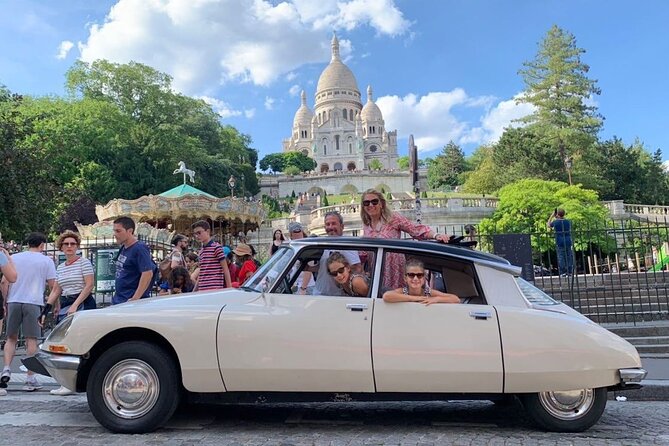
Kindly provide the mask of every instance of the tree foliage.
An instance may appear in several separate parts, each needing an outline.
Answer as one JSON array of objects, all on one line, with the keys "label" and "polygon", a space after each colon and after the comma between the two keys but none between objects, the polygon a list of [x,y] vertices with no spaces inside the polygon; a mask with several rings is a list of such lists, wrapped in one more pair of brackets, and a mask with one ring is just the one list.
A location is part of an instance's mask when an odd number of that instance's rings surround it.
[{"label": "tree foliage", "polygon": [[[585,233],[585,229],[604,228],[608,214],[607,209],[599,203],[599,197],[595,191],[582,188],[580,185],[571,186],[563,182],[529,179],[525,179],[505,186],[500,189],[498,206],[492,217],[482,220],[479,227],[482,234],[506,233],[528,233],[537,235],[532,238],[533,247],[541,252],[554,247],[554,238],[545,236],[547,218],[559,207],[565,209],[566,215],[572,222],[572,227],[580,236],[574,236],[574,249],[581,250],[594,240],[593,235]],[[608,237],[604,237],[599,243],[609,243]],[[596,237],[602,237],[598,232]]]},{"label": "tree foliage", "polygon": [[216,196],[224,196],[230,193],[227,182],[230,175],[244,179],[243,191],[252,195],[259,191],[256,174],[257,152],[250,147],[251,139],[230,126],[221,125],[217,114],[203,101],[175,93],[171,88],[171,77],[136,62],[124,65],[101,61],[91,63],[77,62],[67,73],[68,98],[48,97],[36,98],[14,95],[5,88],[0,88],[0,146],[5,164],[0,179],[8,194],[2,194],[1,213],[7,213],[5,232],[19,238],[29,230],[55,232],[70,225],[73,218],[87,224],[94,220],[94,203],[104,203],[113,198],[133,199],[146,194],[158,194],[179,183],[181,178],[172,175],[179,161],[185,161],[190,169],[196,170],[196,186]]},{"label": "tree foliage", "polygon": [[451,140],[443,149],[441,154],[436,156],[430,164],[428,168],[428,184],[430,188],[437,189],[446,186],[454,187],[460,184],[460,175],[466,170],[466,165],[464,153],[460,147]]},{"label": "tree foliage", "polygon": [[316,161],[300,152],[287,152],[285,153],[278,153],[268,154],[260,160],[259,166],[262,171],[271,170],[275,172],[285,172],[287,168],[293,167],[295,168],[290,170],[294,173],[296,168],[298,173],[314,170],[316,167]]}]

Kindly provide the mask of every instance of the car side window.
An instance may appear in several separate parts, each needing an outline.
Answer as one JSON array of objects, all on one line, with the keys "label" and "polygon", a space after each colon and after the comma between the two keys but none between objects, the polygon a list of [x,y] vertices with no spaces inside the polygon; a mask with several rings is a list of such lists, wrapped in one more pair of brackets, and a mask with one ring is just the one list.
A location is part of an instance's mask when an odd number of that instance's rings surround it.
[{"label": "car side window", "polygon": [[371,273],[366,266],[374,260],[374,251],[366,250],[334,248],[318,248],[310,247],[299,252],[292,265],[280,280],[275,292],[285,294],[334,296],[369,297],[372,283]]},{"label": "car side window", "polygon": [[457,295],[463,304],[485,304],[486,302],[477,279],[474,264],[459,259],[443,256],[426,255],[422,253],[404,251],[386,250],[384,254],[382,265],[382,285],[379,289],[379,293],[377,297],[382,298],[383,292],[404,287],[405,283],[404,269],[407,259],[416,258],[424,264],[426,283],[433,289],[443,292]]}]

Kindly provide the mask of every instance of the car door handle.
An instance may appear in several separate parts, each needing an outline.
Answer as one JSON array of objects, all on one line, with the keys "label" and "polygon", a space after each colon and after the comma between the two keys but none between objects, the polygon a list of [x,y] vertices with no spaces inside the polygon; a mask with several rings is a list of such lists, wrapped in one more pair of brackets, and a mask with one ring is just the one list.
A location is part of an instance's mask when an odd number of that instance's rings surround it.
[{"label": "car door handle", "polygon": [[488,319],[492,317],[492,313],[489,311],[471,311],[469,314],[472,318],[484,320]]},{"label": "car door handle", "polygon": [[346,307],[348,309],[351,311],[362,311],[367,309],[369,305],[365,304],[347,304]]}]

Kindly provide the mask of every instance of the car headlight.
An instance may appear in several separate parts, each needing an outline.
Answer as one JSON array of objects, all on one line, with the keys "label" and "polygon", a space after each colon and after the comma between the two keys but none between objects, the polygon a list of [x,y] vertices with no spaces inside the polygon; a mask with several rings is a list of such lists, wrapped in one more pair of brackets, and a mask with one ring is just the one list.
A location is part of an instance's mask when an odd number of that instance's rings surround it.
[{"label": "car headlight", "polygon": [[47,338],[45,342],[52,343],[58,343],[62,341],[66,336],[73,321],[75,315],[68,316],[55,327]]}]

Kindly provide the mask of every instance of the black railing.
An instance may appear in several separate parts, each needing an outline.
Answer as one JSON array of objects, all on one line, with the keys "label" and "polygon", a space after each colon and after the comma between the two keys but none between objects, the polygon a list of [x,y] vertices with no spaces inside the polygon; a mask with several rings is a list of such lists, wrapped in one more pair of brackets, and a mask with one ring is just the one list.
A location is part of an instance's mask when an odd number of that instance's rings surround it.
[{"label": "black railing", "polygon": [[[499,247],[500,236],[513,235],[500,231],[477,232],[474,237],[479,243],[478,249],[507,257],[513,263],[524,267],[523,275],[556,299],[562,301],[598,323],[632,323],[643,321],[669,319],[669,222],[626,221],[611,221],[599,227],[573,227],[571,233],[572,247],[563,254],[573,256],[573,269],[560,271],[554,231],[546,230],[513,234],[519,241],[517,245]],[[437,228],[441,232],[465,236],[465,225],[458,227]],[[522,238],[529,241],[523,245]]]}]

